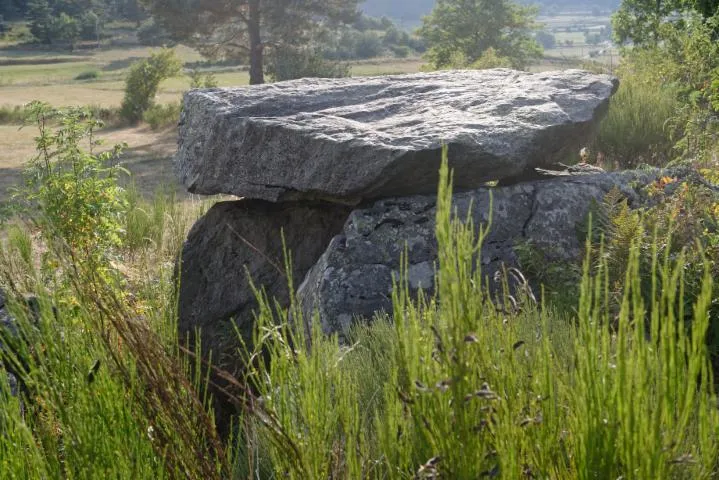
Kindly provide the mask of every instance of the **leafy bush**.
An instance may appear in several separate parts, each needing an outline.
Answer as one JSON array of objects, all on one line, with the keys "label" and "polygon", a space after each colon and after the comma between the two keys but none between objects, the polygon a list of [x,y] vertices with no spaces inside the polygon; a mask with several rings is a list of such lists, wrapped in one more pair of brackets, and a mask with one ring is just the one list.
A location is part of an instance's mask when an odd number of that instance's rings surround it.
[{"label": "leafy bush", "polygon": [[182,106],[182,102],[175,102],[167,104],[154,105],[144,112],[143,116],[143,120],[150,125],[152,130],[157,130],[171,126],[176,126],[179,122]]},{"label": "leafy bush", "polygon": [[204,74],[196,68],[192,68],[188,74],[191,81],[190,88],[194,89],[199,88],[216,88],[218,85],[216,78],[212,72],[208,72]]},{"label": "leafy bush", "polygon": [[364,31],[359,31],[351,29],[344,29],[333,44],[324,51],[324,55],[329,59],[339,60],[360,59],[373,58],[381,55],[384,51],[383,38],[375,31],[370,30]]},{"label": "leafy bush", "polygon": [[476,69],[507,68],[512,68],[512,60],[507,57],[500,56],[494,48],[490,47],[483,52],[480,58],[471,64],[469,68]]},{"label": "leafy bush", "polygon": [[617,150],[616,154],[619,165],[631,166],[638,164],[638,159],[629,156],[642,157],[641,161],[654,164],[679,159],[701,162],[713,158],[715,146],[719,140],[719,113],[711,105],[712,79],[719,67],[719,44],[716,40],[715,29],[719,18],[705,20],[696,15],[688,15],[679,22],[665,24],[659,33],[661,42],[651,46],[625,51],[619,75],[624,84],[616,95],[608,117],[602,126],[601,140]]},{"label": "leafy bush", "polygon": [[287,49],[276,50],[271,57],[267,66],[267,72],[269,77],[274,81],[281,81],[307,77],[334,78],[349,76],[350,71],[348,65],[344,63],[326,59],[323,54],[322,50],[309,48],[303,49]]},{"label": "leafy bush", "polygon": [[100,72],[96,70],[90,70],[88,71],[82,72],[75,77],[75,80],[80,80],[78,81],[87,80],[95,80],[100,78]]},{"label": "leafy bush", "polygon": [[391,50],[394,55],[399,58],[406,58],[410,55],[411,51],[409,47],[407,46],[401,45],[403,46],[395,46],[391,47]]},{"label": "leafy bush", "polygon": [[[18,197],[26,203],[29,212],[37,211],[41,214],[36,217],[46,242],[50,243],[58,241],[81,253],[88,262],[95,261],[101,264],[108,260],[108,255],[112,249],[119,246],[122,240],[122,228],[121,219],[125,209],[124,193],[117,183],[118,176],[124,171],[118,166],[109,165],[120,153],[122,146],[118,145],[108,151],[95,153],[100,144],[94,137],[94,132],[101,124],[92,118],[88,109],[80,108],[56,110],[41,102],[34,102],[30,108],[39,132],[36,142],[38,151],[27,172],[27,185]],[[60,125],[53,131],[50,126],[51,119]],[[87,142],[87,150],[82,148],[82,142]]]},{"label": "leafy bush", "polygon": [[369,31],[359,33],[356,37],[354,45],[354,58],[363,59],[378,57],[383,53],[383,47],[382,40],[376,32]]},{"label": "leafy bush", "polygon": [[28,117],[28,112],[26,107],[17,105],[13,106],[5,105],[0,108],[0,124],[24,124]]},{"label": "leafy bush", "polygon": [[160,84],[165,79],[178,75],[181,71],[182,63],[173,50],[163,49],[158,52],[154,53],[149,58],[134,63],[131,67],[126,80],[125,95],[121,107],[121,114],[129,123],[136,123],[143,118],[143,113],[152,106]]}]

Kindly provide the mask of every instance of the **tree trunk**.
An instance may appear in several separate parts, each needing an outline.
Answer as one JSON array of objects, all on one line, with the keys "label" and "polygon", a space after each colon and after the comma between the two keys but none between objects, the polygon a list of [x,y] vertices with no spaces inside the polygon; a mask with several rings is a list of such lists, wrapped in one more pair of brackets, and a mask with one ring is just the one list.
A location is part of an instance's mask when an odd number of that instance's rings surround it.
[{"label": "tree trunk", "polygon": [[250,85],[264,84],[263,59],[263,48],[260,31],[260,0],[249,0],[248,25],[248,33],[250,45]]}]

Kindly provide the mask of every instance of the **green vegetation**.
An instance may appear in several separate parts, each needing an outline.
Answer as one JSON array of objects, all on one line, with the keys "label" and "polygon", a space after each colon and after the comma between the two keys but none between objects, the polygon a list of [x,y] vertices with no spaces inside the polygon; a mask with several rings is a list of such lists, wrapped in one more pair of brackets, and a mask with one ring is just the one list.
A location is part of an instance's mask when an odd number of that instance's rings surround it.
[{"label": "green vegetation", "polygon": [[668,122],[677,112],[682,105],[677,96],[676,87],[670,84],[660,85],[642,75],[622,72],[620,88],[613,98],[611,107],[606,117],[601,124],[600,130],[595,141],[595,150],[602,152],[605,165],[620,165],[624,168],[632,168],[642,164],[663,166],[672,158],[674,143]]},{"label": "green vegetation", "polygon": [[75,80],[83,81],[84,80],[96,80],[100,78],[100,72],[96,70],[90,70],[82,72],[75,77]]},{"label": "green vegetation", "polygon": [[716,123],[719,113],[712,101],[716,94],[719,75],[719,45],[715,40],[715,27],[718,17],[706,21],[696,15],[686,17],[681,25],[665,25],[658,34],[662,42],[626,51],[618,74],[622,83],[619,91],[612,101],[607,119],[602,124],[596,148],[609,156],[609,163],[622,167],[629,167],[644,163],[662,166],[673,160],[686,160],[703,167],[715,157],[719,130]]},{"label": "green vegetation", "polygon": [[[351,15],[356,2],[296,2],[297,12],[280,8],[288,2],[257,0],[230,3],[206,18],[175,13],[187,2],[149,2],[149,16],[136,1],[0,0],[0,15],[22,23],[3,23],[3,43],[34,40],[77,51],[72,54],[8,48],[0,59],[0,93],[13,104],[0,107],[0,123],[37,127],[37,150],[0,229],[0,283],[19,328],[0,331],[0,478],[298,478],[714,479],[718,467],[719,275],[719,195],[701,182],[681,181],[671,171],[642,190],[649,207],[636,211],[619,191],[611,191],[577,230],[587,249],[582,264],[560,264],[531,244],[517,248],[523,272],[544,285],[538,303],[525,284],[510,302],[508,286],[496,296],[485,288],[475,260],[490,225],[474,225],[452,215],[451,175],[444,159],[438,196],[437,234],[439,253],[436,296],[411,297],[405,280],[395,282],[392,315],[355,328],[346,344],[322,335],[316,322],[303,316],[295,301],[282,312],[263,293],[251,342],[240,352],[247,369],[228,381],[230,399],[239,409],[230,438],[220,438],[214,422],[209,382],[217,374],[196,349],[177,338],[175,262],[191,224],[211,204],[178,198],[172,185],[151,195],[117,163],[122,146],[102,146],[97,132],[133,140],[139,150],[152,148],[147,128],[98,129],[143,120],[152,129],[168,128],[179,121],[182,91],[225,85],[311,76],[369,75],[417,70],[419,61],[353,61],[389,54],[402,58],[424,52],[433,68],[547,67],[532,65],[541,43],[553,58],[588,55],[588,46],[612,36],[608,14],[612,1],[586,4],[591,16],[563,11],[537,25],[536,10],[506,2],[440,0],[415,36],[388,19]],[[612,22],[616,38],[634,43],[621,53],[620,86],[592,144],[590,160],[610,169],[655,166],[695,169],[709,181],[719,183],[719,54],[717,2],[648,2],[626,0]],[[135,46],[78,51],[108,44],[110,35],[140,26],[141,43],[171,46],[193,34],[203,48],[210,32],[238,33],[238,43],[209,61],[190,49],[152,51]],[[378,16],[402,5],[409,14],[432,6],[416,2],[369,2]],[[17,98],[49,94],[53,104],[84,103],[84,108],[58,108]],[[21,382],[20,397],[10,395],[3,368],[14,372]],[[252,62],[244,47],[257,44],[257,28],[266,51]],[[249,6],[266,5],[259,22],[241,18]],[[577,5],[560,0],[540,5],[540,13]],[[615,60],[598,55],[591,69],[613,69]],[[251,62],[252,75],[237,63]]]},{"label": "green vegetation", "polygon": [[[100,262],[110,248],[117,247],[121,242],[121,219],[125,209],[122,190],[117,185],[117,178],[122,172],[121,167],[111,164],[122,149],[121,144],[103,153],[95,153],[100,144],[94,137],[95,130],[102,125],[91,116],[87,109],[54,110],[45,104],[37,103],[30,106],[31,115],[40,133],[36,139],[38,154],[31,162],[27,174],[27,187],[18,194],[28,209],[37,208],[42,214],[35,217],[40,223],[39,228],[46,236],[42,238],[47,244],[58,240],[88,260]],[[54,132],[48,125],[54,119],[59,125]],[[86,150],[82,145],[87,141]]]},{"label": "green vegetation", "polygon": [[182,108],[181,103],[177,102],[163,105],[154,105],[148,108],[143,114],[142,120],[149,125],[151,129],[156,130],[171,126],[175,126],[178,124]]},{"label": "green vegetation", "polygon": [[[411,300],[406,282],[400,280],[394,288],[394,326],[379,318],[372,326],[355,329],[350,348],[322,335],[316,323],[308,337],[297,307],[290,307],[295,322],[287,323],[287,311],[275,318],[268,299],[263,300],[254,335],[254,346],[245,351],[249,369],[236,383],[243,393],[236,401],[245,407],[237,438],[224,447],[214,432],[198,364],[192,377],[175,337],[173,289],[168,270],[157,259],[170,258],[181,244],[165,241],[168,224],[187,226],[162,196],[153,206],[136,199],[126,202],[129,236],[109,247],[116,255],[149,256],[151,264],[140,260],[136,268],[154,267],[138,277],[111,269],[103,276],[70,246],[54,247],[45,254],[61,267],[45,274],[66,279],[47,290],[31,260],[35,242],[21,229],[15,228],[0,252],[0,277],[4,286],[21,286],[41,295],[39,318],[16,302],[10,303],[27,343],[8,338],[14,347],[2,360],[13,366],[32,395],[25,397],[24,419],[16,398],[2,394],[2,473],[12,477],[23,472],[78,478],[227,478],[267,477],[303,478],[397,478],[414,477],[473,478],[485,474],[514,479],[530,474],[540,478],[710,478],[716,464],[719,421],[705,342],[713,287],[710,271],[701,273],[690,330],[681,327],[684,256],[651,255],[650,290],[644,290],[640,244],[630,244],[618,311],[611,306],[611,268],[601,249],[585,259],[576,318],[570,320],[525,298],[511,312],[489,301],[474,265],[477,252],[490,225],[477,227],[451,215],[451,181],[445,160],[440,183],[437,232],[440,251],[437,297]],[[53,222],[42,222],[39,229],[53,228]],[[76,120],[69,116],[64,128],[71,128]]]},{"label": "green vegetation", "polygon": [[350,73],[349,64],[327,60],[324,54],[321,50],[306,49],[286,49],[273,54],[268,65],[267,72],[272,81],[281,81],[307,77],[319,77],[330,78],[347,77]]},{"label": "green vegetation", "polygon": [[147,4],[157,23],[174,37],[189,42],[211,55],[247,59],[250,70],[250,84],[264,83],[264,49],[307,44],[325,23],[350,23],[356,14],[358,0],[302,0],[290,2],[277,2],[269,0],[244,0],[223,4],[203,0],[190,5],[183,1],[173,0],[152,0]]},{"label": "green vegetation", "polygon": [[145,112],[153,106],[160,83],[164,80],[179,74],[182,66],[181,62],[172,49],[164,49],[151,55],[149,59],[143,60],[135,64],[131,68],[126,81],[125,94],[120,112],[123,117],[130,123],[135,123],[142,119]]},{"label": "green vegetation", "polygon": [[[710,20],[719,13],[719,2],[715,0],[672,0],[660,2],[645,0],[623,0],[619,9],[613,17],[613,23],[616,39],[620,44],[629,41],[636,45],[650,45],[657,46],[661,42],[666,31],[677,28],[682,29],[687,15],[698,15],[705,19]],[[719,31],[715,23],[712,29],[714,34]]]},{"label": "green vegetation", "polygon": [[429,49],[425,56],[435,68],[462,67],[481,61],[489,49],[493,49],[493,56],[506,59],[514,68],[525,68],[531,59],[541,57],[541,48],[531,34],[538,27],[533,20],[537,10],[508,1],[439,0],[431,14],[424,18],[420,34],[425,40]]},{"label": "green vegetation", "polygon": [[[151,204],[118,187],[115,169],[104,167],[110,153],[94,155],[85,149],[98,147],[91,135],[95,123],[78,109],[60,113],[35,105],[40,135],[37,141],[39,165],[31,165],[27,200],[36,210],[22,210],[22,217],[33,222],[26,227],[11,226],[6,241],[0,242],[0,283],[8,293],[33,292],[39,299],[39,308],[28,308],[19,296],[11,296],[7,302],[18,323],[18,331],[2,330],[2,363],[20,377],[24,386],[22,404],[8,392],[6,381],[0,381],[0,478],[180,478],[223,478],[218,472],[227,462],[216,437],[212,445],[212,422],[198,397],[192,394],[202,379],[188,380],[189,365],[178,361],[171,262],[193,219],[202,211],[199,205],[183,209],[172,196],[160,193]],[[49,114],[60,118],[54,131],[45,122]],[[115,267],[120,259],[126,268],[122,273]]]},{"label": "green vegetation", "polygon": [[[677,326],[676,309],[681,303],[682,262],[653,256],[652,273],[663,282],[648,292],[649,303],[642,302],[638,245],[631,246],[624,292],[617,317],[607,307],[607,265],[600,260],[595,274],[591,256],[585,262],[576,324],[524,299],[522,309],[509,313],[487,301],[480,273],[472,269],[485,229],[476,238],[474,226],[450,217],[451,199],[445,164],[439,195],[437,236],[440,252],[437,298],[411,301],[407,285],[399,281],[394,290],[394,327],[381,322],[358,330],[351,348],[343,348],[314,328],[308,350],[290,346],[308,344],[304,329],[289,327],[285,317],[269,322],[269,306],[263,309],[255,341],[266,347],[268,361],[251,370],[247,377],[261,394],[263,408],[278,424],[254,420],[246,437],[255,439],[254,455],[269,451],[270,460],[264,463],[251,454],[253,468],[264,467],[289,478],[432,478],[476,478],[489,473],[505,479],[530,475],[543,478],[709,478],[716,464],[717,444],[714,436],[719,423],[703,338],[709,321],[711,275],[705,271],[691,333]],[[357,365],[377,367],[372,378]]]},{"label": "green vegetation", "polygon": [[0,124],[17,124],[21,125],[25,123],[28,115],[27,108],[19,106],[2,106],[0,109]]}]

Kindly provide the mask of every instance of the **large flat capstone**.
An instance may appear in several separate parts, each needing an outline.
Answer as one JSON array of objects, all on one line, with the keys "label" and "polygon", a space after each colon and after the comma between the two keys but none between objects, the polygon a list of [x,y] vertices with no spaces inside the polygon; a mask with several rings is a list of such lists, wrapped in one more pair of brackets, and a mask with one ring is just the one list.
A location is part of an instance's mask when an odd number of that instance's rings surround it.
[{"label": "large flat capstone", "polygon": [[450,166],[459,172],[454,181],[457,189],[479,188],[484,182],[521,176],[535,167],[543,167],[564,159],[567,152],[576,153],[604,112],[618,81],[612,77],[575,70],[556,72],[531,73],[502,69],[475,71],[449,71],[368,78],[324,79],[305,79],[251,87],[195,90],[185,94],[176,165],[182,181],[191,192],[202,194],[230,194],[273,202],[305,199],[352,203],[380,197],[435,193],[443,143],[449,146]]}]

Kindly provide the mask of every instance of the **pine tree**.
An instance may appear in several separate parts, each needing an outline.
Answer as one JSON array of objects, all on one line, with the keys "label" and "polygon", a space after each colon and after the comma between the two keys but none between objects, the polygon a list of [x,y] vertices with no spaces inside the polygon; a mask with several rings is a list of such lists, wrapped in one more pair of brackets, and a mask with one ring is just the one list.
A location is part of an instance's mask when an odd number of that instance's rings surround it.
[{"label": "pine tree", "polygon": [[314,32],[323,27],[352,22],[356,16],[359,0],[238,0],[223,2],[215,0],[198,0],[191,2],[184,0],[147,0],[147,6],[158,24],[172,35],[175,40],[193,45],[208,55],[249,60],[251,84],[264,83],[264,58],[266,50],[307,45]]}]

